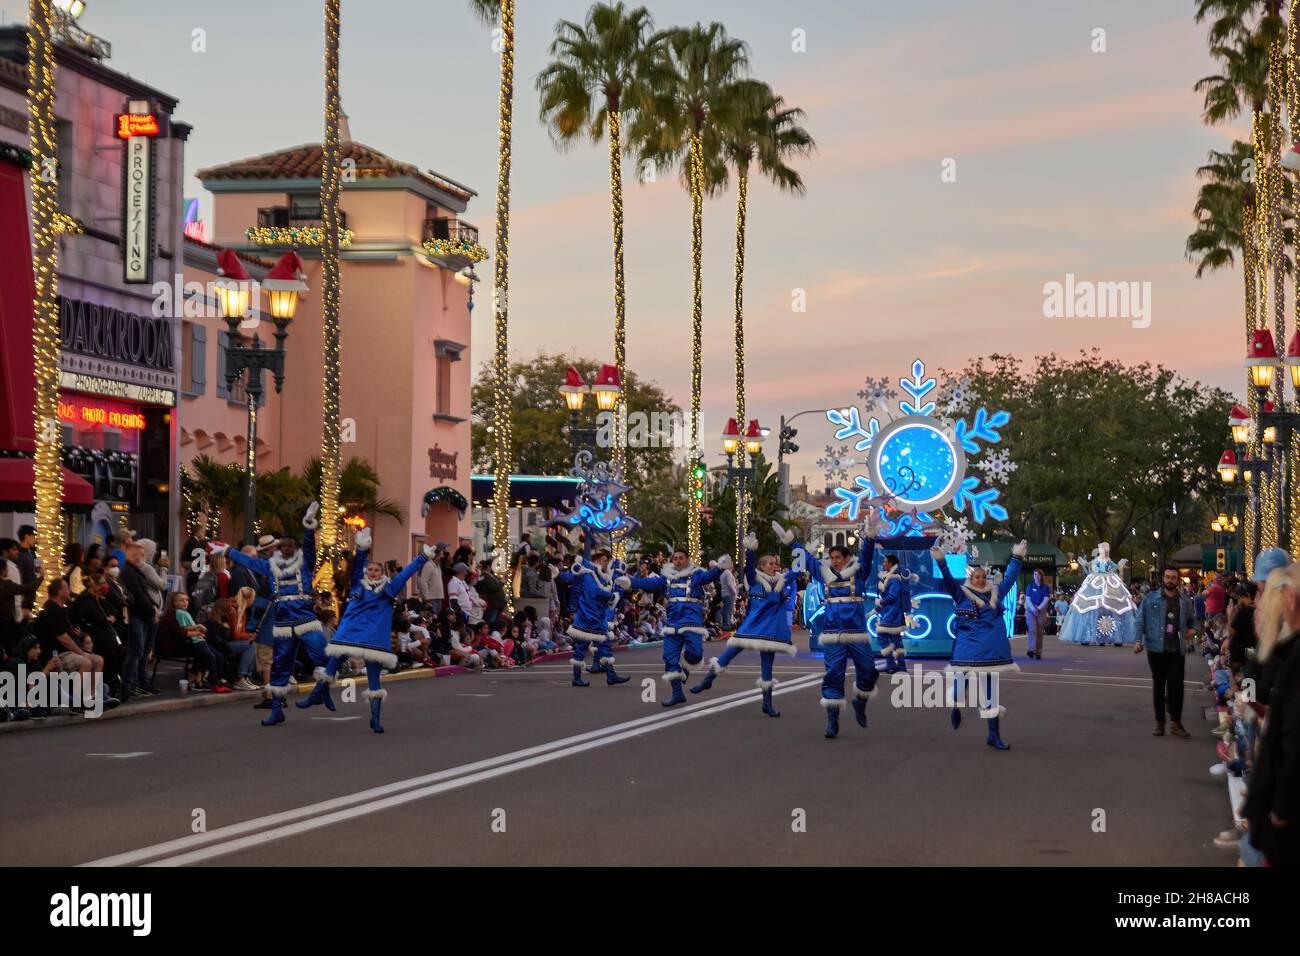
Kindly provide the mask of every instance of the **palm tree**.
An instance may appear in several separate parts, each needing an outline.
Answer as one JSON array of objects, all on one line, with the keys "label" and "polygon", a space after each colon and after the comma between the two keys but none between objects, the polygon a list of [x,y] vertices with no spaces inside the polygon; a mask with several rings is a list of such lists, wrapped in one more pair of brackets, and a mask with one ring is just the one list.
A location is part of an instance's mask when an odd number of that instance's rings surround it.
[{"label": "palm tree", "polygon": [[[608,129],[614,265],[614,354],[621,381],[626,382],[623,193],[621,155],[624,149],[622,130],[624,118],[647,104],[661,68],[652,43],[653,21],[645,6],[627,10],[622,2],[594,4],[588,11],[584,25],[561,19],[556,25],[556,38],[548,51],[554,59],[537,78],[536,86],[540,94],[540,116],[558,146],[565,149],[581,136],[598,145]],[[625,403],[621,395],[616,412],[614,464],[621,472],[626,468]]]},{"label": "palm tree", "polygon": [[222,464],[206,455],[198,455],[181,472],[182,499],[185,504],[187,529],[192,530],[200,513],[208,514],[209,527],[220,531],[223,511],[232,517],[232,524],[244,514],[247,478],[243,467],[234,463]]},{"label": "palm tree", "polygon": [[1213,49],[1253,34],[1259,34],[1264,38],[1265,44],[1281,38],[1283,34],[1281,11],[1283,0],[1198,0],[1194,22],[1201,23],[1208,19],[1211,23],[1207,36],[1209,46]]},{"label": "palm tree", "polygon": [[[800,195],[806,193],[802,177],[789,163],[790,158],[807,156],[815,147],[815,141],[800,124],[805,115],[801,109],[791,108],[765,84],[750,81],[739,88],[739,105],[734,125],[723,132],[723,150],[737,177],[737,209],[734,289],[736,419],[743,431],[746,420],[744,330],[744,274],[749,170],[752,165],[781,190]],[[750,495],[736,495],[736,535],[735,550],[737,566],[743,561],[742,543],[746,527],[745,512]],[[745,448],[741,443],[736,450],[736,467],[744,466]]]},{"label": "palm tree", "polygon": [[[344,465],[339,475],[339,502],[346,515],[386,516],[403,523],[406,518],[405,510],[396,500],[380,497],[380,481],[378,473],[366,459],[352,456]],[[320,458],[311,458],[304,464],[301,474],[307,494],[313,499],[317,498],[321,484],[322,469]]]},{"label": "palm tree", "polygon": [[[510,498],[511,440],[508,335],[508,270],[509,218],[514,66],[514,0],[469,0],[471,8],[487,25],[500,24],[501,57],[499,111],[499,136],[494,277],[494,410],[493,419],[495,478],[491,526],[495,568],[502,576],[507,572],[510,549],[508,539]],[[511,596],[507,590],[508,610],[512,608]]]},{"label": "palm tree", "polygon": [[[720,23],[668,30],[652,40],[662,59],[652,107],[641,112],[632,128],[632,141],[637,144],[642,160],[657,164],[674,164],[681,168],[692,198],[692,225],[691,248],[693,276],[691,415],[692,458],[697,461],[702,454],[699,438],[699,421],[702,369],[702,223],[704,198],[710,183],[726,179],[721,133],[732,124],[741,99],[740,81],[750,68],[746,44],[730,37]],[[699,507],[688,503],[688,547],[692,560],[701,560]]]},{"label": "palm tree", "polygon": [[[340,415],[340,380],[341,370],[339,205],[341,186],[340,102],[339,79],[340,0],[325,0],[325,104],[321,183],[323,348],[324,352],[322,383],[322,458],[326,464],[320,498],[325,515],[337,513],[338,477],[341,454]],[[336,524],[327,521],[322,527],[317,557],[318,567],[335,561],[338,555]]]}]

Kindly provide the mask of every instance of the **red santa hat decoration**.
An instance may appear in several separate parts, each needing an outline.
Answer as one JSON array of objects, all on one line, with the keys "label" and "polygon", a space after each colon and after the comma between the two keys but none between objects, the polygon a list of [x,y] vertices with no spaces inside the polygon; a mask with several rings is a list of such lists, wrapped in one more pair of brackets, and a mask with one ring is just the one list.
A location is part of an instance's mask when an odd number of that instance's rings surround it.
[{"label": "red santa hat decoration", "polygon": [[300,255],[295,251],[290,251],[283,254],[272,270],[262,282],[263,287],[270,291],[293,291],[304,293],[309,290],[306,282],[305,265]]},{"label": "red santa hat decoration", "polygon": [[619,395],[622,391],[621,377],[617,365],[605,364],[600,367],[591,391],[595,394],[599,408],[603,411],[610,411],[615,407]]}]

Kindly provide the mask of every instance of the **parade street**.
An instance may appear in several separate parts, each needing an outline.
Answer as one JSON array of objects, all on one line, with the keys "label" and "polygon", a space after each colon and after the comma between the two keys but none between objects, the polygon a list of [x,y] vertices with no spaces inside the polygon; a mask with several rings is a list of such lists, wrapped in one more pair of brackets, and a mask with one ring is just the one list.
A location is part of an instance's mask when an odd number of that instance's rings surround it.
[{"label": "parade street", "polygon": [[[1189,664],[1185,720],[1193,739],[1153,738],[1147,659],[1121,647],[1070,647],[1049,640],[1046,661],[1025,660],[1021,638],[1013,646],[1023,671],[1003,679],[1003,735],[1013,749],[1000,753],[984,745],[984,725],[971,710],[955,733],[944,709],[894,708],[883,674],[865,732],[847,711],[839,739],[826,740],[819,688],[823,662],[805,652],[777,663],[776,720],[760,713],[756,655],[744,655],[707,693],[665,710],[658,647],[620,652],[619,666],[633,681],[611,688],[596,674],[587,688],[569,687],[569,667],[561,661],[511,671],[392,682],[382,737],[366,727],[366,702],[339,703],[338,711],[288,709],[286,725],[266,729],[248,700],[151,716],[116,719],[0,736],[12,820],[21,821],[0,845],[0,865],[384,865],[732,864],[1232,866],[1237,854],[1214,848],[1212,823],[1227,817],[1225,785],[1208,773],[1211,735],[1194,658]],[[645,678],[655,678],[655,703],[642,702]]]}]

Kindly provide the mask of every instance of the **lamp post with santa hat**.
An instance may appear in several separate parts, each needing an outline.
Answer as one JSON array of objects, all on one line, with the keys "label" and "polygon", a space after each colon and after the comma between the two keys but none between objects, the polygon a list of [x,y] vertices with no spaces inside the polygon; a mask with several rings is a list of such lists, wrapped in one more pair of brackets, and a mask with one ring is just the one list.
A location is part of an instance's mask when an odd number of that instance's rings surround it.
[{"label": "lamp post with santa hat", "polygon": [[[303,261],[296,251],[286,252],[260,285],[267,296],[274,329],[275,348],[264,348],[256,330],[259,323],[256,313],[250,311],[256,285],[250,278],[238,256],[232,250],[224,249],[218,252],[218,278],[214,283],[228,330],[224,353],[226,386],[230,390],[246,371],[243,384],[247,405],[247,433],[246,462],[247,488],[244,533],[244,543],[255,541],[256,495],[257,414],[264,394],[262,372],[268,370],[273,374],[276,393],[281,392],[284,378],[284,343],[301,294],[307,291]],[[242,332],[249,328],[253,334],[250,344],[245,344]]]}]

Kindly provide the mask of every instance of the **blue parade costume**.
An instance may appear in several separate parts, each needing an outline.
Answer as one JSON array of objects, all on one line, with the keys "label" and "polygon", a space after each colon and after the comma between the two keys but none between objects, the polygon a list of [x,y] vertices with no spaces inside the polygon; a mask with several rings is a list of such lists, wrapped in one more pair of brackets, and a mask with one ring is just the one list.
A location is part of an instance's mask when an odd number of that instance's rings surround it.
[{"label": "blue parade costume", "polygon": [[707,601],[704,588],[718,579],[732,563],[729,555],[723,555],[712,569],[702,569],[692,564],[680,569],[668,565],[657,574],[630,578],[632,588],[666,596],[667,608],[666,621],[663,630],[663,651],[664,673],[661,678],[670,684],[672,694],[663,706],[670,706],[685,702],[682,685],[690,675],[683,663],[697,666],[703,658],[703,641],[708,633],[705,617]]},{"label": "blue parade costume", "polygon": [[911,577],[896,568],[891,571],[882,568],[878,578],[877,621],[876,630],[881,646],[881,652],[886,662],[886,672],[906,671],[903,635],[912,625]]},{"label": "blue parade costume", "polygon": [[1094,558],[1087,566],[1089,573],[1075,595],[1060,630],[1060,640],[1067,643],[1094,645],[1131,644],[1136,640],[1136,614],[1128,591],[1120,575],[1124,562],[1117,564],[1109,560],[1109,543],[1102,543],[1094,553]]},{"label": "blue parade costume", "polygon": [[944,587],[954,602],[955,641],[951,661],[944,671],[951,679],[952,724],[955,730],[961,723],[960,700],[956,692],[972,675],[976,678],[981,718],[988,720],[988,745],[1000,750],[1010,749],[1000,738],[1000,716],[1006,711],[995,698],[996,674],[1020,671],[1013,659],[1002,606],[1003,601],[1018,579],[1027,543],[1022,542],[1014,547],[1005,574],[997,584],[978,591],[967,582],[959,584],[953,579],[942,551],[937,548],[931,551],[939,568]]},{"label": "blue parade costume", "polygon": [[384,578],[371,582],[365,575],[372,537],[367,528],[357,535],[358,549],[353,564],[350,596],[343,618],[325,650],[330,659],[323,674],[317,674],[317,683],[308,699],[295,705],[304,708],[323,702],[330,711],[335,710],[328,690],[343,661],[349,658],[361,658],[366,661],[367,688],[362,695],[370,702],[371,714],[370,728],[377,733],[384,733],[380,720],[381,705],[388,692],[380,687],[380,669],[394,669],[398,660],[391,650],[393,606],[411,577],[417,575],[431,555],[432,548],[427,548],[392,579]]},{"label": "blue parade costume", "polygon": [[797,539],[793,541],[792,548],[804,557],[810,577],[821,578],[826,592],[823,629],[818,640],[823,646],[825,673],[822,684],[821,704],[827,710],[826,738],[838,736],[840,712],[844,706],[847,663],[852,658],[855,671],[855,693],[853,703],[856,719],[860,726],[867,727],[866,704],[873,694],[879,676],[867,629],[866,595],[868,578],[872,564],[876,543],[870,532],[864,529],[860,552],[837,572],[828,561],[822,561]]},{"label": "blue parade costume", "polygon": [[608,684],[624,683],[628,678],[618,676],[613,668],[614,659],[610,653],[609,625],[611,608],[616,608],[623,595],[615,582],[612,570],[603,570],[590,559],[590,538],[584,543],[584,555],[574,561],[571,571],[560,572],[559,579],[570,587],[570,606],[575,614],[567,633],[574,641],[573,659],[573,686],[588,686],[588,682],[582,679],[582,666],[589,648],[596,646],[598,658],[604,666]]},{"label": "blue parade costume", "polygon": [[787,609],[795,588],[798,570],[794,568],[771,576],[757,569],[757,538],[751,533],[746,539],[746,576],[749,604],[745,620],[727,642],[727,648],[720,657],[711,659],[708,672],[703,681],[691,688],[691,693],[700,693],[710,688],[714,681],[743,650],[750,649],[759,651],[761,676],[757,683],[763,694],[763,712],[772,718],[781,716],[772,703],[772,693],[775,683],[773,676],[773,664],[776,653],[796,654],[797,650],[793,643]]},{"label": "blue parade costume", "polygon": [[267,726],[284,722],[283,707],[285,696],[297,688],[291,677],[299,641],[305,645],[315,667],[322,668],[326,663],[322,627],[315,614],[312,579],[316,558],[315,531],[318,524],[316,515],[319,505],[314,503],[303,518],[304,536],[303,546],[288,558],[277,554],[268,559],[247,556],[237,549],[225,547],[212,549],[214,553],[223,553],[235,563],[263,576],[270,584],[272,605],[267,612],[271,617],[274,646],[270,683],[267,688],[272,697],[272,712],[262,723]]}]

